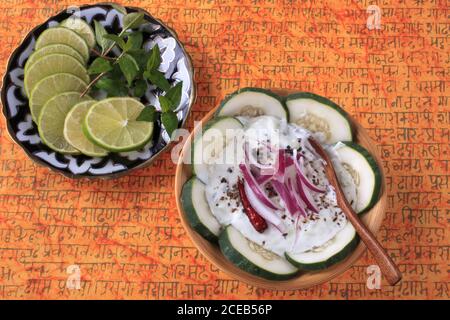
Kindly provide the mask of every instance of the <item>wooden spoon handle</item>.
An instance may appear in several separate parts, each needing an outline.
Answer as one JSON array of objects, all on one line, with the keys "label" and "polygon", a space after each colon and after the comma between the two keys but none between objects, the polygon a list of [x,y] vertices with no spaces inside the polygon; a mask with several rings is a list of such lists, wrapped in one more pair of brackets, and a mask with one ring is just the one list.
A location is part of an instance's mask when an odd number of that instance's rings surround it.
[{"label": "wooden spoon handle", "polygon": [[314,139],[310,138],[309,140],[311,145],[316,151],[327,163],[325,166],[326,175],[330,183],[335,189],[338,206],[342,209],[353,226],[376,260],[383,274],[384,274],[390,285],[395,285],[401,278],[401,274],[398,268],[386,251],[380,244],[370,230],[365,226],[346,199],[344,192],[342,190],[333,167],[331,160],[328,155],[318,143]]},{"label": "wooden spoon handle", "polygon": [[[347,207],[345,211],[347,217],[354,227],[355,229],[374,257],[382,272],[385,277],[390,285],[394,285],[401,280],[401,274],[398,268],[386,251],[377,240],[375,237],[362,222],[357,215],[350,206],[350,211]],[[343,209],[344,203],[339,205]],[[340,197],[344,199],[346,197]],[[341,202],[347,202],[346,200]]]}]

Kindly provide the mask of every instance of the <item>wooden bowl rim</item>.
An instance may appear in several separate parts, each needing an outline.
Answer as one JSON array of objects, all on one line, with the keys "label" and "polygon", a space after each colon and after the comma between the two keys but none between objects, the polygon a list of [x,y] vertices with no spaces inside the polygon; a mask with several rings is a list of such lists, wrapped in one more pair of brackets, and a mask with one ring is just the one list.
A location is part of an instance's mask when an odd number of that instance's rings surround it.
[{"label": "wooden bowl rim", "polygon": [[[282,281],[270,280],[255,276],[240,269],[226,259],[222,254],[218,246],[209,242],[192,229],[186,218],[181,202],[180,197],[183,184],[187,181],[192,174],[185,178],[183,174],[186,169],[189,165],[185,164],[183,160],[190,154],[190,149],[192,138],[202,125],[211,119],[219,106],[219,104],[207,114],[195,127],[189,136],[185,141],[178,159],[175,177],[175,195],[177,208],[180,215],[181,221],[187,233],[197,249],[212,263],[223,272],[233,278],[253,286],[259,287],[272,290],[292,290],[305,289],[328,281],[343,273],[356,263],[357,260],[363,255],[367,248],[361,241],[350,255],[342,261],[326,269],[309,272],[300,272],[299,275],[291,279]],[[366,142],[360,144],[367,149],[372,155],[380,168],[381,176],[381,190],[379,198],[377,202],[372,209],[362,215],[362,219],[371,231],[376,234],[380,227],[385,216],[385,211],[387,203],[387,198],[384,174],[379,154],[375,144],[369,136],[364,128],[349,115],[349,118],[353,127],[356,142],[359,144],[362,137]],[[221,258],[216,255],[218,249]],[[283,97],[287,91],[283,91]],[[216,249],[216,253],[211,251]]]}]

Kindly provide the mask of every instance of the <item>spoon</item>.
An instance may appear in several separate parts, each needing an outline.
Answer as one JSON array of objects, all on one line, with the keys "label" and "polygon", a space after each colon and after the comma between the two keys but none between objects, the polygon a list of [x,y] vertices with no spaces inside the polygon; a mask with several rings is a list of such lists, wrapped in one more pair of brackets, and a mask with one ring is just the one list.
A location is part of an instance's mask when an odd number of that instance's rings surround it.
[{"label": "spoon", "polygon": [[325,169],[326,175],[330,183],[335,189],[338,206],[342,209],[360,237],[366,245],[374,257],[390,285],[394,285],[401,280],[402,275],[394,262],[377,240],[370,230],[365,226],[346,199],[338,181],[337,177],[330,158],[319,143],[317,143],[311,136],[308,140],[317,153],[326,161]]}]

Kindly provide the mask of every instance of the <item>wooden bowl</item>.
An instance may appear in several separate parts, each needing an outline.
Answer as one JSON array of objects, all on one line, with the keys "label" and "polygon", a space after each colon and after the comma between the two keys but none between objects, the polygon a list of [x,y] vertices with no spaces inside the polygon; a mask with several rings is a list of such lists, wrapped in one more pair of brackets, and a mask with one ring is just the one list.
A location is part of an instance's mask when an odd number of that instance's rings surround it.
[{"label": "wooden bowl", "polygon": [[[200,252],[221,270],[230,276],[234,278],[254,286],[270,289],[283,290],[291,290],[307,288],[328,281],[341,274],[353,265],[362,255],[367,247],[361,242],[353,252],[344,260],[329,268],[312,272],[301,272],[298,276],[288,280],[280,281],[267,280],[243,271],[227,260],[220,250],[219,246],[211,243],[198,234],[190,225],[186,217],[180,200],[182,188],[184,184],[192,175],[191,166],[187,164],[186,159],[190,158],[190,150],[193,134],[199,130],[200,123],[185,141],[177,166],[175,178],[175,194],[177,206],[180,214],[181,220],[188,234]],[[381,194],[379,199],[375,206],[369,211],[363,215],[362,219],[368,228],[374,233],[378,231],[384,218],[387,201],[387,197],[383,172],[381,172],[382,179],[381,188]],[[357,143],[366,148],[372,155],[378,163],[380,170],[382,170],[380,158],[375,144],[370,138],[364,128],[351,119]],[[217,107],[212,110],[202,119],[201,123],[204,124],[213,117]],[[283,90],[273,90],[281,95],[286,95],[294,92]]]}]

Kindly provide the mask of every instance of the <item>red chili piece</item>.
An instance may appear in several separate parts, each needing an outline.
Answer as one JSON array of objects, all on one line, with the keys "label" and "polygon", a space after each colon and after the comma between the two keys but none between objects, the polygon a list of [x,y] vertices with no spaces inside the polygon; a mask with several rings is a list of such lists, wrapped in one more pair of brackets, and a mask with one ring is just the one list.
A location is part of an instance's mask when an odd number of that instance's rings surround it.
[{"label": "red chili piece", "polygon": [[266,222],[264,218],[261,217],[254,209],[250,204],[249,201],[245,192],[244,185],[241,179],[239,179],[238,183],[238,187],[241,200],[243,205],[244,211],[249,219],[252,225],[255,229],[257,231],[260,233],[264,232],[267,228],[268,227]]}]

